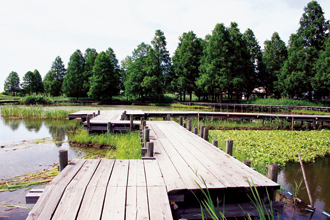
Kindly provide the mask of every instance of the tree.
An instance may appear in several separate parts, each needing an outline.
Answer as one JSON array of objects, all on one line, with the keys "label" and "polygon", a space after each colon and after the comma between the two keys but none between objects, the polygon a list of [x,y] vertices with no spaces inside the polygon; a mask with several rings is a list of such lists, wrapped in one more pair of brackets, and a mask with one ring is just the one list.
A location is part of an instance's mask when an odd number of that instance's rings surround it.
[{"label": "tree", "polygon": [[116,56],[113,49],[110,46],[106,51],[107,54],[109,55],[110,61],[114,67],[114,70],[119,77],[119,85],[118,85],[120,89],[124,89],[124,83],[123,85],[124,81],[123,81],[124,79],[124,75],[123,77],[124,72],[123,71],[120,67],[118,63],[119,63],[117,58],[116,57]]},{"label": "tree", "polygon": [[321,95],[326,96],[328,96],[330,92],[330,35],[328,35],[327,39],[324,44],[324,50],[322,51],[321,52],[316,64],[316,74],[312,79],[312,86],[315,92],[321,96]]},{"label": "tree", "polygon": [[30,95],[34,93],[35,91],[35,76],[33,72],[29,71],[24,75],[23,80],[23,82],[22,87],[25,93],[30,94]]},{"label": "tree", "polygon": [[93,69],[95,62],[96,58],[98,54],[94,48],[87,48],[84,55],[85,65],[83,77],[83,84],[84,92],[86,95],[87,97],[87,94],[90,88],[90,79],[93,75]]},{"label": "tree", "polygon": [[[307,95],[309,100],[312,101],[313,95],[312,79],[316,74],[316,63],[319,58],[319,53],[323,48],[328,30],[323,11],[320,5],[316,1],[312,1],[304,8],[304,12],[300,21],[300,27],[295,35],[292,35],[290,42],[289,56],[286,64],[281,73],[283,79],[287,79],[284,84],[285,91],[291,93],[291,98],[293,95],[301,97]],[[302,79],[300,84],[298,85],[296,80],[298,79]],[[294,85],[290,84],[294,82]],[[315,95],[319,97],[319,94]]]},{"label": "tree", "polygon": [[146,93],[150,98],[154,100],[158,100],[162,98],[165,91],[166,84],[165,83],[171,69],[171,61],[168,50],[166,48],[166,39],[163,32],[160,30],[156,30],[155,36],[151,43],[153,48],[149,48],[148,55],[147,54],[146,64],[145,68],[146,68],[147,75],[144,79],[143,84],[147,92]]},{"label": "tree", "polygon": [[110,56],[105,52],[101,52],[99,55],[98,53],[93,70],[93,75],[90,80],[91,85],[90,89],[88,93],[88,96],[94,99],[105,100],[111,100],[113,96],[118,94],[119,90],[118,86],[119,84],[119,77],[114,68],[113,64],[111,63]]},{"label": "tree", "polygon": [[20,87],[20,80],[18,74],[16,72],[12,71],[8,76],[5,81],[4,86],[4,91],[8,93],[12,93],[15,96],[18,91],[19,93]]},{"label": "tree", "polygon": [[63,82],[62,89],[65,94],[69,97],[76,97],[77,99],[84,96],[84,86],[83,88],[84,82],[83,80],[84,76],[84,70],[85,62],[82,54],[80,50],[76,50],[71,56],[69,61],[68,66],[67,72]]},{"label": "tree", "polygon": [[133,52],[131,57],[127,57],[126,56],[125,61],[121,62],[124,64],[123,66],[126,71],[126,77],[124,82],[125,90],[125,95],[130,97],[134,97],[137,96],[143,101],[144,101],[146,94],[145,95],[146,90],[143,85],[143,81],[146,76],[147,76],[146,67],[146,60],[151,47],[150,45],[143,43],[141,43]]},{"label": "tree", "polygon": [[244,34],[244,36],[247,42],[247,46],[250,53],[251,61],[254,67],[255,83],[257,87],[263,86],[266,87],[267,79],[268,78],[265,65],[263,61],[263,55],[261,51],[261,48],[252,30],[251,29],[247,29]]},{"label": "tree", "polygon": [[271,40],[267,40],[264,42],[265,48],[263,55],[263,61],[266,67],[266,71],[267,71],[264,81],[264,85],[267,93],[271,93],[275,92],[275,97],[279,98],[283,88],[279,83],[278,80],[280,73],[282,67],[283,67],[284,63],[287,59],[288,55],[288,52],[285,43],[281,39],[278,33],[274,32],[271,38]]},{"label": "tree", "polygon": [[52,64],[50,71],[48,72],[44,78],[44,80],[43,82],[45,91],[52,96],[59,96],[61,95],[63,82],[66,74],[66,70],[63,62],[62,61],[60,56],[57,56]]},{"label": "tree", "polygon": [[230,72],[232,47],[231,37],[229,32],[226,28],[222,22],[221,24],[217,24],[212,32],[212,35],[206,37],[205,46],[203,52],[203,56],[201,62],[200,69],[200,75],[197,81],[198,87],[208,94],[212,96],[213,102],[215,99],[216,94],[220,95],[220,102],[222,102],[222,92],[227,91],[230,89],[231,76]]},{"label": "tree", "polygon": [[232,45],[231,47],[231,51],[229,51],[230,55],[230,60],[231,66],[229,67],[231,76],[230,77],[231,81],[230,82],[230,87],[229,91],[235,91],[236,95],[236,101],[238,101],[239,95],[245,92],[248,98],[256,84],[256,78],[254,73],[253,63],[251,60],[250,51],[248,47],[248,44],[246,40],[243,35],[238,28],[238,24],[232,21],[230,28],[228,28],[231,38]]},{"label": "tree", "polygon": [[42,78],[38,70],[36,68],[33,73],[34,75],[34,82],[33,89],[35,93],[43,93],[44,91],[44,87],[42,82]]},{"label": "tree", "polygon": [[179,38],[180,41],[172,59],[173,61],[173,73],[174,77],[171,84],[172,88],[176,88],[176,92],[180,92],[180,100],[182,93],[185,101],[185,94],[187,91],[190,96],[190,102],[192,99],[192,92],[196,90],[197,86],[196,86],[195,82],[199,75],[199,71],[200,61],[202,56],[203,50],[202,41],[199,37],[198,39],[192,30],[191,32],[185,33]]}]

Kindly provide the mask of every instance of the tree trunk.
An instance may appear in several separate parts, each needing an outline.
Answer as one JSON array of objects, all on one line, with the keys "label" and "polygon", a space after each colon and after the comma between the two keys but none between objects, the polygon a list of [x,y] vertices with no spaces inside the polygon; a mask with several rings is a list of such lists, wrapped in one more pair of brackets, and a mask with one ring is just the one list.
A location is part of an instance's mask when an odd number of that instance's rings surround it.
[{"label": "tree trunk", "polygon": [[192,99],[192,91],[190,91],[190,100],[189,100],[191,103]]}]

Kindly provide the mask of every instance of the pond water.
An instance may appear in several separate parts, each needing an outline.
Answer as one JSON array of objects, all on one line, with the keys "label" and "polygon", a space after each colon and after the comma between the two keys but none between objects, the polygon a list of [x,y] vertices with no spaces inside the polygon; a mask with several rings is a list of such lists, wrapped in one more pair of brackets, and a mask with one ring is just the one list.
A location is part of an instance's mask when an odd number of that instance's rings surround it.
[{"label": "pond water", "polygon": [[[47,120],[25,119],[5,119],[0,117],[0,179],[8,178],[19,175],[40,171],[58,162],[58,151],[61,149],[67,149],[69,154],[69,160],[83,156],[85,153],[83,148],[71,147],[67,142],[67,133],[72,127],[76,126],[77,120]],[[315,163],[305,164],[305,169],[316,211],[312,218],[308,212],[286,208],[279,219],[328,219],[322,214],[322,210],[330,213],[330,192],[329,188],[330,170],[330,157],[317,159]],[[28,191],[21,190],[13,192],[0,193],[0,220],[5,219],[25,219],[29,211],[25,204],[25,196]],[[300,164],[290,163],[279,173],[278,181],[287,192],[291,192],[295,186],[295,182],[300,183],[303,179]],[[187,111],[187,109],[175,109],[166,107],[144,106],[88,106],[73,107],[78,110],[82,109],[108,109],[157,110],[182,110]],[[305,187],[303,183],[298,197],[302,200],[305,205],[310,204]],[[15,206],[8,208],[7,204]]]}]

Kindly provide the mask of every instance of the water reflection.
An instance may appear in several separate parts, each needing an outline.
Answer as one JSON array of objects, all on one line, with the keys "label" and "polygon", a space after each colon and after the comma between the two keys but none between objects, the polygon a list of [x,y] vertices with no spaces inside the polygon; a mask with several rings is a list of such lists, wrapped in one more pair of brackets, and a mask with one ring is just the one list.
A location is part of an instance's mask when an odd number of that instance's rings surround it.
[{"label": "water reflection", "polygon": [[17,130],[22,121],[22,119],[3,119],[4,124],[9,126],[13,131]]},{"label": "water reflection", "polygon": [[[314,215],[313,219],[327,219],[319,213],[323,210],[330,212],[330,193],[329,189],[330,163],[330,156],[322,158],[317,159],[315,163],[310,163],[304,164],[304,167],[308,183],[313,201],[317,211],[316,215]],[[306,205],[310,204],[309,199],[304,181],[302,172],[301,167],[299,163],[288,163],[285,168],[279,175],[279,181],[282,186],[283,187],[291,192],[295,185],[295,181],[298,185],[302,181],[301,189],[298,196]]]},{"label": "water reflection", "polygon": [[25,119],[24,118],[23,123],[27,129],[29,131],[33,131],[37,132],[39,131],[41,127],[43,122],[42,120],[30,119]]}]

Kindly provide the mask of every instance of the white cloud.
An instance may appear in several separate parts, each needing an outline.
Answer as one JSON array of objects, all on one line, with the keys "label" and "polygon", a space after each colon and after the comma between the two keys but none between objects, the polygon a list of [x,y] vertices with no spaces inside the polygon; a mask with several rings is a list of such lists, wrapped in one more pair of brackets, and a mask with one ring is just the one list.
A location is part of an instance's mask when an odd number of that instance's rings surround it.
[{"label": "white cloud", "polygon": [[[157,29],[162,29],[167,39],[168,49],[172,55],[177,47],[179,37],[182,33],[192,30],[200,37],[210,34],[217,23],[223,23],[228,27],[232,21],[237,22],[242,33],[248,28],[253,30],[262,47],[265,40],[270,38],[275,31],[279,33],[280,37],[287,43],[289,36],[299,28],[299,20],[305,7],[309,1],[305,0],[276,1],[272,0],[236,0],[232,1],[218,0],[169,0],[165,1],[155,0],[124,0],[120,1],[98,0],[91,1],[81,0],[73,0],[69,1],[61,0],[54,1],[34,0],[27,1],[9,0],[2,0],[0,4],[0,26],[1,30],[0,53],[0,91],[3,91],[4,81],[11,71],[16,71],[22,79],[27,71],[38,69],[42,76],[47,73],[56,57],[60,55],[66,66],[72,53],[79,48],[83,53],[87,47],[94,48],[99,52],[105,50],[109,47],[113,48],[119,61],[132,52],[140,42],[150,43]],[[330,19],[330,0],[318,1],[324,10],[326,19]]]}]

